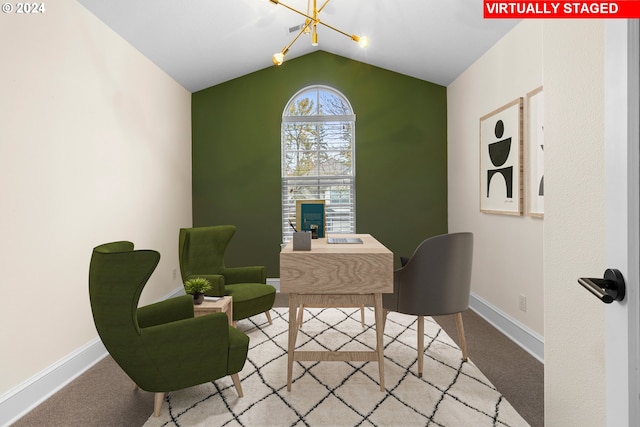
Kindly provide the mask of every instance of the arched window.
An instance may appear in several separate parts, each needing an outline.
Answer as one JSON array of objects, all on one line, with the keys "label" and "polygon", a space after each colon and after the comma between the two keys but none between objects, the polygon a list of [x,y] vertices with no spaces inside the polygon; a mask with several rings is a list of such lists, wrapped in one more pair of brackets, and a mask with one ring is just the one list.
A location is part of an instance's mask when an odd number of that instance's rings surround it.
[{"label": "arched window", "polygon": [[289,224],[289,220],[295,222],[296,212],[296,199],[319,199],[325,201],[326,233],[355,233],[355,115],[347,98],[335,89],[325,86],[316,85],[302,89],[291,98],[284,110],[282,118],[281,143],[282,163],[282,220],[283,242],[289,241],[293,231]]}]

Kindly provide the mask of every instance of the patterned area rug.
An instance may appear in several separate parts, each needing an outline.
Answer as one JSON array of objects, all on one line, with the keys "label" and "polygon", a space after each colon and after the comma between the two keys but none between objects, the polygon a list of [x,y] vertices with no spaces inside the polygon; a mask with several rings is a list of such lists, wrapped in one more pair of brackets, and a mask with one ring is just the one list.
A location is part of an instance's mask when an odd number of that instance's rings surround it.
[{"label": "patterned area rug", "polygon": [[[287,364],[288,308],[272,309],[273,324],[269,326],[264,315],[238,322],[238,328],[250,336],[249,356],[240,376],[245,397],[239,398],[229,377],[198,386],[170,393],[166,397],[160,418],[150,417],[145,426],[396,426],[529,426],[470,360],[464,364],[459,348],[432,318],[425,318],[425,357],[423,378],[417,376],[416,317],[389,312],[385,332],[385,393],[379,390],[377,362],[294,362],[292,392],[286,390]],[[372,308],[366,308],[366,326],[362,328],[359,309],[305,309],[304,323],[298,334],[297,348],[308,350],[373,350],[375,346],[374,316]]]}]

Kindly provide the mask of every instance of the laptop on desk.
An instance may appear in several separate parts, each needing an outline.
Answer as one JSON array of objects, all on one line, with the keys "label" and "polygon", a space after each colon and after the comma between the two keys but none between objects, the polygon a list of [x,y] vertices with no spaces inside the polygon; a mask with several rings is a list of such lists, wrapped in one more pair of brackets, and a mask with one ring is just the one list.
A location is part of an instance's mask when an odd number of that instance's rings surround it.
[{"label": "laptop on desk", "polygon": [[327,239],[327,243],[332,244],[361,244],[363,243],[362,239],[355,237],[328,237]]}]

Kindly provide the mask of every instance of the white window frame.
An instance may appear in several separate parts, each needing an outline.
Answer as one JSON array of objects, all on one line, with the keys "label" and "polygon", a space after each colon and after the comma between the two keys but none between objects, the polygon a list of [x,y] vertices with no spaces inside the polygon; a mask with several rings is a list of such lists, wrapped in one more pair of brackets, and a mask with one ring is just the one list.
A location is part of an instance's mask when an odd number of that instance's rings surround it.
[{"label": "white window frame", "polygon": [[[348,100],[344,95],[332,87],[321,85],[313,85],[304,88],[297,92],[288,102],[282,114],[281,141],[281,175],[282,233],[283,243],[287,243],[292,238],[293,230],[288,221],[295,223],[296,219],[296,200],[302,199],[325,200],[326,221],[325,228],[326,234],[337,233],[355,233],[355,123],[356,117]],[[350,166],[345,174],[335,174],[320,175],[321,165],[330,165],[319,160],[322,154],[327,154],[336,150],[322,149],[322,144],[315,144],[316,148],[305,152],[318,154],[318,173],[301,176],[289,176],[287,170],[287,155],[301,150],[287,150],[287,132],[290,124],[305,123],[326,130],[322,125],[333,126],[340,126],[349,130],[347,140],[342,140],[342,144],[347,142],[348,150],[339,150],[350,157]],[[315,92],[315,109],[314,114],[304,115],[289,115],[290,108],[304,93]],[[328,93],[340,100],[345,108],[347,114],[325,114],[322,108],[320,93]],[[318,136],[318,142],[323,139]],[[299,190],[292,190],[292,186]]]}]

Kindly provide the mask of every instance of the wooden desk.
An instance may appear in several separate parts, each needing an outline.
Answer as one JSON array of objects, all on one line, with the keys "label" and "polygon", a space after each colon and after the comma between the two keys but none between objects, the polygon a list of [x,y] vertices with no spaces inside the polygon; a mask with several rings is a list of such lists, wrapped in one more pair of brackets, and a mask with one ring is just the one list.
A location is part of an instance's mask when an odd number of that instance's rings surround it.
[{"label": "wooden desk", "polygon": [[235,326],[233,319],[232,308],[233,310],[232,297],[230,296],[223,296],[225,297],[220,297],[220,299],[216,301],[205,300],[202,304],[194,305],[194,317],[196,317],[208,314],[219,312],[223,312],[228,316],[229,325]]},{"label": "wooden desk", "polygon": [[[332,237],[360,237],[364,244],[328,244],[326,239],[312,239],[311,251],[293,251],[291,241],[280,253],[280,291],[289,294],[289,325],[287,391],[291,390],[293,361],[379,361],[380,390],[384,392],[383,326],[382,293],[393,293],[393,253],[368,234],[348,235],[332,235]],[[301,304],[328,307],[356,307],[366,304],[373,305],[375,310],[376,351],[294,351],[297,335],[297,307]]]}]

